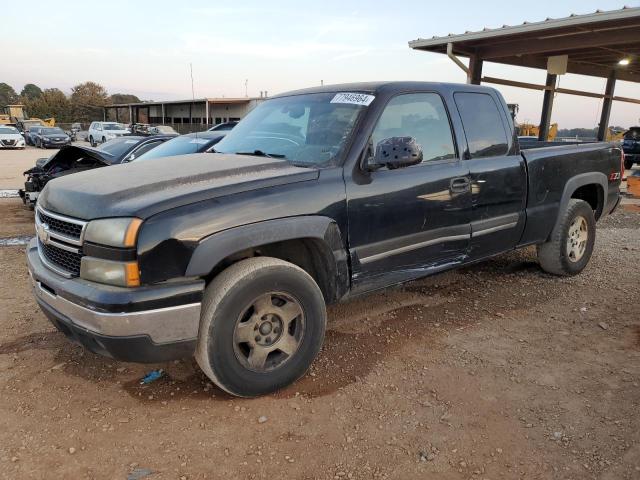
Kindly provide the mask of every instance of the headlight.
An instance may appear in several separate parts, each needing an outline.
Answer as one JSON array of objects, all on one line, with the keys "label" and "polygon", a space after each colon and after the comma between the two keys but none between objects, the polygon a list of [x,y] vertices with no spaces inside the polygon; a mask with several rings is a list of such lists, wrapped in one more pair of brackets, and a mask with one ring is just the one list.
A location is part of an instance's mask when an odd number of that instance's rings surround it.
[{"label": "headlight", "polygon": [[101,245],[105,245],[122,248],[131,248],[135,246],[138,230],[143,221],[138,218],[111,218],[109,219],[102,219],[90,221],[87,226],[83,240]]},{"label": "headlight", "polygon": [[112,285],[126,287],[136,287],[140,285],[140,281],[139,270],[137,261],[129,262],[121,262],[85,256],[81,260],[80,277],[87,280]]},{"label": "headlight", "polygon": [[[135,258],[135,251],[130,250],[135,247],[138,233],[142,220],[138,218],[111,218],[94,220],[89,222],[84,233],[84,240],[87,255],[81,258],[80,277],[89,281],[125,287],[136,287],[140,285],[140,276],[138,264]],[[114,247],[127,250],[114,251],[121,260],[101,258],[100,251],[106,248]]]}]

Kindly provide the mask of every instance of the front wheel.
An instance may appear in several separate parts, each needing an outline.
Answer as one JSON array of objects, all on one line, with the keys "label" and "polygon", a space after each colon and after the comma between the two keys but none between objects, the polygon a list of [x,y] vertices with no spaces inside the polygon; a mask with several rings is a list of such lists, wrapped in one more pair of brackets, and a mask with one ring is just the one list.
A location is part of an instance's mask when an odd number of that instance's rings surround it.
[{"label": "front wheel", "polygon": [[206,289],[202,309],[196,359],[205,374],[222,389],[233,395],[244,397],[253,397],[269,393],[291,384],[303,375],[308,369],[320,350],[324,337],[326,322],[326,310],[323,296],[317,284],[309,274],[297,266],[279,259],[267,257],[257,257],[241,261],[229,267],[216,277]]},{"label": "front wheel", "polygon": [[91,135],[89,138],[89,142],[91,146],[92,147],[96,147],[96,144],[93,137]]},{"label": "front wheel", "polygon": [[544,271],[549,273],[566,276],[578,274],[585,268],[591,257],[595,243],[596,229],[596,223],[594,213],[591,207],[587,202],[577,199],[571,199],[557,226],[552,233],[548,241],[536,247],[539,262]]},{"label": "front wheel", "polygon": [[628,170],[632,168],[634,164],[634,161],[631,159],[625,159],[624,162],[624,168]]}]

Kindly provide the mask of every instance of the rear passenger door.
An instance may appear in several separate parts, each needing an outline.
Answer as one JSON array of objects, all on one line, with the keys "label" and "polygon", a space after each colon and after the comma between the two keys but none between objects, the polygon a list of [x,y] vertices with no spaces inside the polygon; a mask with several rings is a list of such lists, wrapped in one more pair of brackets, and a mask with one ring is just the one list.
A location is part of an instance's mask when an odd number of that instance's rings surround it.
[{"label": "rear passenger door", "polygon": [[502,99],[487,92],[456,92],[454,96],[455,103],[461,117],[467,142],[467,150],[463,156],[470,173],[472,210],[471,215],[471,231],[470,260],[475,260],[497,254],[515,247],[521,236],[525,223],[525,210],[527,179],[525,163],[515,144],[513,124],[508,113],[504,111]]}]

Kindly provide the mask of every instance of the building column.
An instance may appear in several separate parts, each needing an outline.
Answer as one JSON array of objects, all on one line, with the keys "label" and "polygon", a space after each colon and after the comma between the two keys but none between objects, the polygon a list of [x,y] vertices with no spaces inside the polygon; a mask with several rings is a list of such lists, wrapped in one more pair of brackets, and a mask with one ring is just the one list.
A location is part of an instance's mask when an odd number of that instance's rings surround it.
[{"label": "building column", "polygon": [[209,120],[209,102],[207,99],[205,102],[205,124],[208,130]]},{"label": "building column", "polygon": [[550,88],[544,90],[543,104],[540,122],[538,140],[541,141],[547,141],[549,132],[556,84],[557,75],[551,74],[547,74],[546,82],[545,86]]},{"label": "building column", "polygon": [[610,116],[616,81],[616,71],[612,69],[607,80],[600,121],[598,130],[597,139],[599,141],[604,141],[606,138],[609,125]]},{"label": "building column", "polygon": [[134,123],[133,120],[133,107],[131,106],[129,106],[129,123]]},{"label": "building column", "polygon": [[483,59],[476,55],[471,55],[469,63],[469,67],[467,77],[467,83],[470,84],[481,85],[483,63]]},{"label": "building column", "polygon": [[165,104],[163,104],[161,105],[162,119],[162,123],[164,126],[165,122]]}]

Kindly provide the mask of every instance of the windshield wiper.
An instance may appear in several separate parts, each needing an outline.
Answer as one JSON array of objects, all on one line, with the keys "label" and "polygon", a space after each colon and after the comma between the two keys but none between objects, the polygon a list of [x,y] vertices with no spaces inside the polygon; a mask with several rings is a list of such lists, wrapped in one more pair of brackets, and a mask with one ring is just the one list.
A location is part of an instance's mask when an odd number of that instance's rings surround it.
[{"label": "windshield wiper", "polygon": [[251,152],[235,152],[236,155],[249,155],[262,157],[275,158],[286,158],[286,156],[282,154],[271,153],[267,153],[261,150],[257,149]]}]

